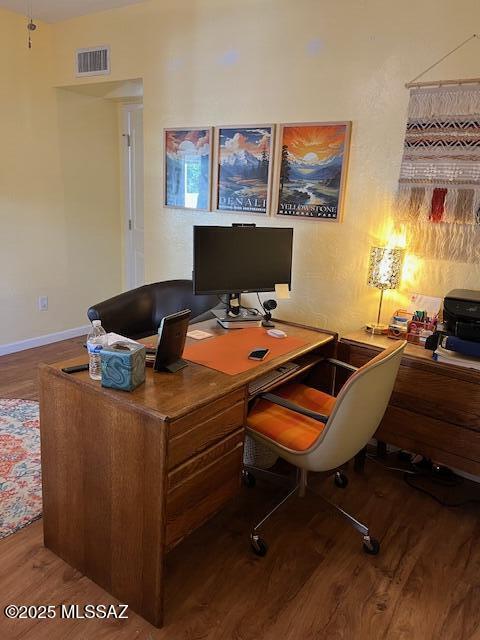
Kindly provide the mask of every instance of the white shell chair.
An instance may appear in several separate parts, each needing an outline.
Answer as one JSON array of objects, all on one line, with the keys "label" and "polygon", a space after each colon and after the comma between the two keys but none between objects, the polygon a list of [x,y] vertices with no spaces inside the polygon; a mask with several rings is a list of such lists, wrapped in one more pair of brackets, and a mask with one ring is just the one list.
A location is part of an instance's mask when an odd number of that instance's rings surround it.
[{"label": "white shell chair", "polygon": [[[252,548],[257,555],[266,555],[267,543],[257,534],[260,527],[288,498],[298,491],[300,496],[304,495],[307,485],[307,473],[334,470],[351,459],[364,448],[375,432],[386,410],[395,382],[406,341],[394,343],[362,367],[358,368],[335,359],[328,360],[332,365],[343,367],[354,372],[344,385],[336,398],[317,390],[295,383],[276,389],[279,395],[265,393],[256,401],[247,418],[247,433],[257,441],[266,445],[282,458],[297,467],[299,481],[283,500],[253,528],[251,535]],[[330,503],[362,534],[365,553],[377,554],[381,545],[370,536],[368,527],[336,505]],[[348,481],[345,475],[337,470],[335,477],[336,486],[345,487]],[[243,477],[252,481],[251,473],[245,469]]]}]

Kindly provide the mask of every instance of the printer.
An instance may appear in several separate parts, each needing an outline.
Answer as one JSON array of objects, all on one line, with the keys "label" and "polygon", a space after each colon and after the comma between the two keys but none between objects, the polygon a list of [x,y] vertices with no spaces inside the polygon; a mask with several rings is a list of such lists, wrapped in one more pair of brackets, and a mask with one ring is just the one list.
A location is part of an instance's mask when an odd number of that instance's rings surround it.
[{"label": "printer", "polygon": [[467,290],[461,289],[456,289],[449,292],[444,298],[443,319],[446,331],[448,334],[467,341],[480,342],[480,291]]}]

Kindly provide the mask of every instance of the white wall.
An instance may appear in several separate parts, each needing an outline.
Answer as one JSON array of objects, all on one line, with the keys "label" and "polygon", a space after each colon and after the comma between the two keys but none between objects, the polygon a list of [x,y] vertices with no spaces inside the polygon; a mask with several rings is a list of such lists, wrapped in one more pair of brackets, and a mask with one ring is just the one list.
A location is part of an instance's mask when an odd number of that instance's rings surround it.
[{"label": "white wall", "polygon": [[[480,22],[479,0],[405,0],[401,3],[390,0],[243,0],[152,0],[129,7],[52,25],[56,63],[53,84],[68,85],[77,82],[72,73],[75,48],[109,43],[112,50],[112,80],[144,78],[146,273],[148,281],[191,275],[192,224],[229,224],[235,220],[259,220],[255,217],[167,210],[162,205],[163,156],[162,133],[164,127],[251,123],[352,120],[353,132],[343,223],[268,219],[264,224],[295,225],[294,291],[291,300],[280,305],[280,315],[343,331],[358,328],[362,323],[375,317],[379,293],[366,285],[369,245],[386,239],[392,199],[398,179],[408,99],[405,83],[471,34]],[[404,282],[404,293],[410,290],[441,296],[454,287],[479,288],[480,265],[409,259],[410,275]],[[429,78],[477,77],[480,39],[474,41],[443,63]],[[385,307],[388,312],[405,299],[395,294],[386,298]]]},{"label": "white wall", "polygon": [[[0,163],[0,345],[85,325],[87,306],[119,292],[121,285],[121,257],[117,106],[101,99],[54,89],[52,31],[49,25],[41,24],[35,33],[32,51],[26,48],[25,17],[0,10],[0,138],[2,142]],[[50,308],[44,313],[37,309],[39,295],[48,295]]]}]

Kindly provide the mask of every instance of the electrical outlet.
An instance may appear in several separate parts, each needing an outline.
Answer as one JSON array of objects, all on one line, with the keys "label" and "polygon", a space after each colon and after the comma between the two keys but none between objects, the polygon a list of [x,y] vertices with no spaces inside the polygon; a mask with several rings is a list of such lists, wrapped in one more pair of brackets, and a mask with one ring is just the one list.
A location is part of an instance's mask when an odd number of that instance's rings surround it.
[{"label": "electrical outlet", "polygon": [[48,297],[46,296],[40,296],[38,299],[38,310],[41,311],[47,311],[48,309]]}]

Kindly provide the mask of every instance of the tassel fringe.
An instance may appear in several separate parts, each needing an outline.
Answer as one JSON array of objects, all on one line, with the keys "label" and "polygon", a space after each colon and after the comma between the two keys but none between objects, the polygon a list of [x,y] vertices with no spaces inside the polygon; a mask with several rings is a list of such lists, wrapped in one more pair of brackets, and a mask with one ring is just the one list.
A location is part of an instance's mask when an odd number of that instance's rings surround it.
[{"label": "tassel fringe", "polygon": [[407,229],[409,240],[409,251],[421,257],[468,263],[480,263],[480,226],[439,223],[435,224],[422,222],[408,224]]},{"label": "tassel fringe", "polygon": [[408,114],[409,118],[429,118],[441,116],[464,115],[476,115],[480,113],[479,104],[479,87],[475,86],[454,85],[444,87],[416,88],[411,90],[410,100]]}]

